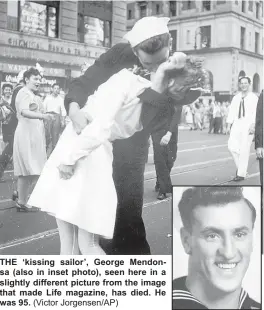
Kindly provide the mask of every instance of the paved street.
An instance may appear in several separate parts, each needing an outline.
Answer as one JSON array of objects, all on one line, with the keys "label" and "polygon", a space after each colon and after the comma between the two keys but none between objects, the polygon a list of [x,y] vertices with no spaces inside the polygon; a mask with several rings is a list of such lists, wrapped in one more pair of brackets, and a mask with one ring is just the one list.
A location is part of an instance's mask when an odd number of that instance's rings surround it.
[{"label": "paved street", "polygon": [[[207,185],[226,184],[230,185],[235,183],[229,182],[235,173],[235,167],[227,148],[227,142],[228,136],[208,134],[206,130],[202,132],[196,131],[180,130],[179,137],[179,145],[178,157],[172,172],[173,185]],[[12,178],[12,171],[9,170],[5,175],[7,181],[0,184],[0,254],[59,254],[59,240],[54,219],[44,213],[21,213],[12,208],[13,203],[10,199],[14,186]],[[143,215],[146,226],[148,238],[151,248],[153,254],[171,254],[171,200],[159,202],[156,198],[156,194],[153,190],[155,183],[155,174],[152,148],[150,148],[149,160],[146,166],[145,177],[145,189]],[[254,147],[252,146],[248,172],[249,174],[247,179],[239,184],[244,185],[259,185],[259,180],[258,163],[255,157]]]}]

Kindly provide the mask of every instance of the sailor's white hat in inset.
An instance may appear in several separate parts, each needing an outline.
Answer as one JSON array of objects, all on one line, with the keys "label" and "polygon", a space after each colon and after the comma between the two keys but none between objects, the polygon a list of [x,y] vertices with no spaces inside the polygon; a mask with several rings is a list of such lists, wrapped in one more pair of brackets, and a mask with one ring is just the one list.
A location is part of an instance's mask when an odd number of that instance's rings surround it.
[{"label": "sailor's white hat in inset", "polygon": [[131,46],[134,47],[148,39],[165,33],[169,33],[168,24],[170,18],[164,17],[159,17],[152,16],[148,17],[145,17],[137,21],[131,30],[124,37],[124,39],[128,40]]}]

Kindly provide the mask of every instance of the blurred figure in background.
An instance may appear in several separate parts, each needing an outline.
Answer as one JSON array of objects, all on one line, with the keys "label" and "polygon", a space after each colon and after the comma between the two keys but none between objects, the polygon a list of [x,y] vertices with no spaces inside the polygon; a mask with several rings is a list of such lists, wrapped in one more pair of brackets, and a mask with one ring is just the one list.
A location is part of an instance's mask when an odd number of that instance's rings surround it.
[{"label": "blurred figure in background", "polygon": [[5,83],[2,87],[2,96],[0,100],[0,121],[2,126],[2,130],[3,142],[5,143],[4,148],[0,156],[0,181],[4,182],[3,175],[5,170],[9,162],[11,161],[13,149],[13,136],[10,132],[10,124],[12,117],[14,117],[15,112],[13,110],[11,106],[13,86],[9,83]]},{"label": "blurred figure in background", "polygon": [[222,134],[226,134],[227,128],[227,124],[226,122],[228,114],[228,108],[227,106],[228,102],[223,102],[221,105],[221,116],[222,120],[221,131]]},{"label": "blurred figure in background", "polygon": [[258,100],[256,116],[255,131],[255,146],[257,159],[259,160],[260,178],[260,182],[262,186],[263,184],[263,89]]},{"label": "blurred figure in background", "polygon": [[52,94],[47,96],[44,101],[43,104],[44,113],[49,113],[53,114],[54,118],[46,122],[46,135],[47,153],[48,157],[54,149],[57,143],[61,133],[62,129],[65,125],[65,118],[67,114],[64,105],[64,100],[60,94],[60,86],[55,83],[52,87]]},{"label": "blurred figure in background", "polygon": [[202,99],[199,99],[200,108],[201,118],[201,124],[203,130],[205,128],[206,116],[206,111],[205,106]]},{"label": "blurred figure in background", "polygon": [[194,117],[195,129],[196,131],[199,127],[199,129],[202,130],[201,113],[200,105],[199,102],[196,101],[193,106],[194,108]]},{"label": "blurred figure in background", "polygon": [[220,102],[218,102],[216,101],[214,105],[213,113],[214,125],[214,134],[219,134],[222,120],[221,117],[221,111]]},{"label": "blurred figure in background", "polygon": [[194,128],[193,120],[193,116],[192,111],[191,104],[187,105],[186,105],[184,110],[185,116],[185,120],[186,124],[190,127],[190,130],[193,130]]},{"label": "blurred figure in background", "polygon": [[209,129],[208,133],[210,134],[212,131],[214,127],[214,116],[213,118],[214,104],[213,102],[210,98],[209,102],[209,106],[207,112],[209,123]]}]

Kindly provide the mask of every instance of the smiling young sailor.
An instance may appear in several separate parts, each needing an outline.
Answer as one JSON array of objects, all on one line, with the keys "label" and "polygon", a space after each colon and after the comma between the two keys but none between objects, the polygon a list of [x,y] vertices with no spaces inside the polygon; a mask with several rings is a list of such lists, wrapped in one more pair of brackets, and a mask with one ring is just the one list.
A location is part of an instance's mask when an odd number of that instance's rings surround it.
[{"label": "smiling young sailor", "polygon": [[256,211],[252,203],[243,196],[242,188],[238,187],[197,187],[187,189],[183,194],[178,206],[180,213],[183,225],[181,229],[181,239],[185,252],[189,255],[188,270],[188,276],[173,280],[173,309],[261,309],[260,304],[253,300],[242,287],[242,283],[250,262],[250,258],[253,248],[253,232],[256,215]]}]

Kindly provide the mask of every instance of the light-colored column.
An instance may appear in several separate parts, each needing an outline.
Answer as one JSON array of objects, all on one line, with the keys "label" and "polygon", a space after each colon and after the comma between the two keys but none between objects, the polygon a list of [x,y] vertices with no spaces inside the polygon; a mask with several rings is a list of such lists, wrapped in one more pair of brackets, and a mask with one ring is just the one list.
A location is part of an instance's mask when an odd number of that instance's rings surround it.
[{"label": "light-colored column", "polygon": [[170,1],[163,1],[162,9],[164,16],[170,17]]},{"label": "light-colored column", "polygon": [[66,40],[73,41],[78,41],[77,30],[78,8],[78,2],[76,1],[60,1],[60,38]]},{"label": "light-colored column", "polygon": [[114,45],[122,41],[123,41],[123,37],[127,31],[126,30],[127,7],[125,1],[113,1],[112,3],[113,7],[112,26],[112,45]]}]

